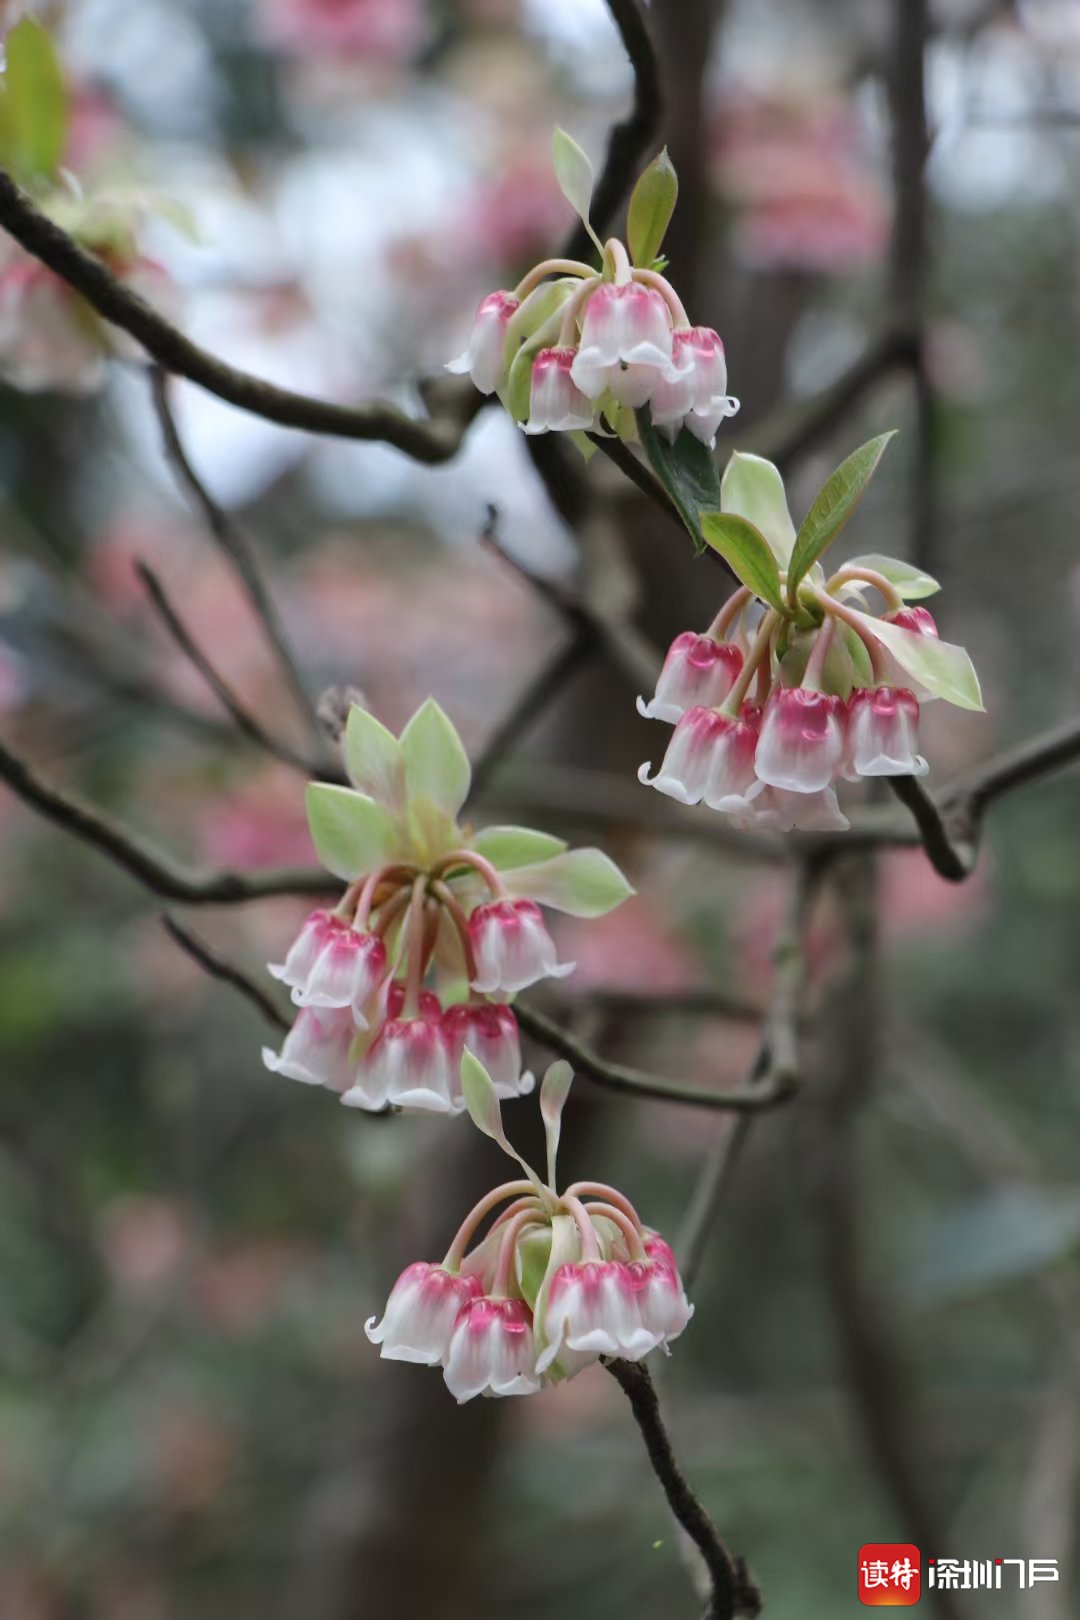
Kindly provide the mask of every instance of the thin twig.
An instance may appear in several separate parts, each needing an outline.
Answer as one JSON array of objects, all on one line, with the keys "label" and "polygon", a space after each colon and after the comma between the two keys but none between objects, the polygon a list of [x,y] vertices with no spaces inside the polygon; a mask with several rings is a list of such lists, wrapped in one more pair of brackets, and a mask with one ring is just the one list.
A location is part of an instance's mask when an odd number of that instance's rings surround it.
[{"label": "thin twig", "polygon": [[614,1377],[627,1396],[653,1468],[673,1514],[703,1556],[712,1589],[704,1620],[733,1620],[739,1616],[753,1617],[761,1612],[761,1595],[743,1560],[731,1554],[681,1470],[665,1426],[653,1382],[645,1364],[618,1358],[603,1360],[606,1370]]},{"label": "thin twig", "polygon": [[515,1002],[514,1011],[521,1028],[547,1049],[568,1060],[578,1072],[607,1089],[634,1096],[738,1113],[760,1113],[781,1105],[793,1095],[794,1085],[782,1077],[775,1086],[747,1088],[726,1093],[706,1090],[605,1060],[567,1030],[534,1008]]},{"label": "thin twig", "polygon": [[233,367],[199,347],[123,283],[98,258],[84,250],[70,235],[41,212],[5,170],[0,169],[0,227],[82,296],[106,320],[128,333],[170,374],[182,376],[238,408],[281,425],[326,436],[387,442],[420,463],[439,464],[452,458],[460,447],[463,423],[416,421],[384,401],[358,406],[345,406],[290,391]]},{"label": "thin twig", "polygon": [[176,645],[202,677],[231,717],[239,731],[251,741],[274,757],[310,776],[321,775],[319,769],[270,732],[247,708],[236,692],[209,660],[171,602],[158,575],[144,560],[136,560],[135,567],[139,578],[158,617]]},{"label": "thin twig", "polygon": [[193,870],[183,867],[101,812],[64,791],[45,785],[27,763],[0,743],[0,777],[23,800],[56,825],[104,853],[151,892],[163,898],[190,905],[237,904],[280,895],[317,896],[338,894],[343,886],[333,875],[318,868],[266,869],[246,873],[229,869]]},{"label": "thin twig", "polygon": [[727,991],[702,988],[654,994],[602,989],[579,995],[568,995],[565,1006],[568,1011],[594,1010],[603,1015],[621,1018],[653,1018],[671,1016],[698,1016],[736,1022],[758,1022],[764,1013],[762,1008]]},{"label": "thin twig", "polygon": [[573,675],[588,658],[592,645],[591,639],[575,633],[538,672],[510,711],[500,723],[472,768],[470,797],[481,795],[492,774],[517,745]]},{"label": "thin twig", "polygon": [[288,642],[280,617],[263,580],[255,554],[246,537],[209,493],[192,466],[185,451],[169,401],[169,377],[160,367],[154,366],[149,372],[153,402],[160,426],[167,456],[178,478],[199,508],[211,532],[239,578],[291,691],[309,728],[318,734],[314,706]]},{"label": "thin twig", "polygon": [[196,961],[210,977],[231,985],[254,1006],[271,1025],[283,1032],[291,1028],[291,1020],[277,1005],[268,993],[245,972],[223,956],[167,913],[161,919],[163,926],[175,943]]}]

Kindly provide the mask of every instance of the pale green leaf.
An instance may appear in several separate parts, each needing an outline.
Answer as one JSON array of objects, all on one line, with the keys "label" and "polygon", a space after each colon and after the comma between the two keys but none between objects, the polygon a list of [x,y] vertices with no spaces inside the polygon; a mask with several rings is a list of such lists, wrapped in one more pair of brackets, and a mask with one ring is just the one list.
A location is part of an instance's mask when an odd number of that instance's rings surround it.
[{"label": "pale green leaf", "polygon": [[570,1091],[574,1076],[571,1066],[564,1060],[559,1060],[550,1065],[542,1083],[540,1095],[540,1109],[545,1129],[547,1152],[548,1184],[554,1189],[558,1147],[560,1142],[562,1112]]},{"label": "pale green leaf", "polygon": [[405,763],[401,745],[388,729],[359,705],[353,704],[347,718],[344,742],[344,762],[347,773],[354,786],[388,808],[397,809],[403,801],[405,782]]},{"label": "pale green leaf", "polygon": [[567,851],[543,862],[514,868],[508,872],[505,880],[508,893],[516,898],[531,898],[542,904],[578,917],[591,918],[606,914],[621,904],[635,892],[621,871],[607,855],[594,847]]},{"label": "pale green leaf", "polygon": [[782,611],[784,607],[776,559],[766,539],[754,524],[733,513],[710,512],[703,515],[701,521],[702,533],[707,543],[722,555],[742,583],[767,604]]},{"label": "pale green leaf", "polygon": [[546,1273],[552,1244],[552,1234],[550,1226],[534,1229],[528,1229],[516,1244],[515,1261],[517,1281],[522,1295],[531,1308],[535,1307]]},{"label": "pale green leaf", "polygon": [[310,832],[318,859],[323,866],[340,878],[350,880],[361,876],[388,862],[394,853],[395,829],[386,811],[367,796],[336,784],[312,783],[307,787],[306,804]]},{"label": "pale green leaf", "polygon": [[563,853],[568,847],[565,841],[543,832],[528,828],[512,826],[495,826],[479,830],[470,840],[470,847],[500,870],[542,862]]},{"label": "pale green leaf", "polygon": [[6,104],[5,135],[10,147],[10,162],[20,177],[26,179],[53,178],[63,158],[68,134],[68,102],[62,67],[48,32],[27,16],[10,32],[5,43],[6,67],[2,82]]},{"label": "pale green leaf", "polygon": [[459,735],[446,714],[434,699],[428,698],[412,717],[402,733],[400,741],[405,762],[406,782],[409,795],[422,796],[452,817],[456,816],[467,796],[471,779],[470,764]]},{"label": "pale green leaf", "polygon": [[873,668],[868,650],[864,641],[852,627],[842,621],[835,621],[837,640],[843,643],[852,662],[855,688],[871,688],[874,684]]},{"label": "pale green leaf", "polygon": [[894,430],[876,437],[856,450],[826,480],[799,529],[788,573],[789,592],[800,581],[846,524],[866,488],[889,441],[894,435]]},{"label": "pale green leaf", "polygon": [[471,1119],[479,1130],[494,1140],[513,1156],[504,1132],[500,1105],[495,1086],[483,1063],[467,1048],[462,1056],[460,1073],[464,1098]]},{"label": "pale green leaf", "polygon": [[755,526],[766,539],[780,567],[786,569],[795,543],[795,529],[789,512],[782,478],[774,464],[756,455],[736,451],[731,456],[721,482],[720,511],[742,517]]},{"label": "pale green leaf", "polygon": [[934,578],[920,569],[904,561],[881,555],[872,554],[851,559],[845,566],[852,569],[868,568],[882,575],[898,592],[905,601],[916,601],[937,593],[941,587]]},{"label": "pale green leaf", "polygon": [[593,185],[593,169],[589,158],[566,131],[557,127],[553,136],[553,159],[556,178],[563,194],[591,233],[589,214]]},{"label": "pale green leaf", "polygon": [[868,615],[859,614],[861,623],[892,655],[896,661],[917,683],[935,696],[962,708],[980,712],[984,710],[978,678],[968,654],[963,648]]},{"label": "pale green leaf", "polygon": [[649,266],[657,256],[672,216],[678,196],[678,182],[676,172],[665,147],[639,178],[632,194],[628,209],[627,228],[627,241],[633,263],[637,266]]}]

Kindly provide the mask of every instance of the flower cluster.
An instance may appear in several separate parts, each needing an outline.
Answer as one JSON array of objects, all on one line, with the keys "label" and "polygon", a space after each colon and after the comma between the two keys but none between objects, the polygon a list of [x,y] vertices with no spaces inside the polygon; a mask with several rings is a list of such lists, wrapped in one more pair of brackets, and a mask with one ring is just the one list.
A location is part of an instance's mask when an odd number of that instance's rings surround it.
[{"label": "flower cluster", "polygon": [[[675,290],[661,272],[664,262],[656,257],[678,190],[666,152],[642,176],[630,205],[629,249],[615,237],[604,244],[594,237],[601,261],[599,270],[577,260],[547,259],[533,267],[513,290],[494,291],[481,302],[467,348],[447,369],[468,375],[484,394],[496,393],[526,433],[587,431],[634,436],[634,412],[648,404],[652,425],[673,442],[684,428],[705,444],[713,445],[719,424],[738,409],[738,401],[728,395],[724,346],[715,330],[692,325]],[[592,172],[583,152],[561,131],[555,133],[555,170],[564,191],[587,224]]]},{"label": "flower cluster", "polygon": [[[722,511],[702,518],[703,533],[743,581],[703,635],[684,631],[671,645],[651,701],[637,700],[641,714],[676,725],[657,774],[645,763],[639,779],[686,804],[704,803],[754,831],[842,830],[849,826],[836,797],[838,780],[925,774],[929,767],[918,751],[920,702],[939,696],[965,708],[982,708],[977,679],[964,650],[942,642],[928,610],[907,604],[938,589],[931,577],[892,558],[857,558],[826,578],[817,560],[852,509],[884,448],[888,435],[857,452],[828,480],[797,535],[790,519],[780,475],[771,463],[736,452],[721,484]],[[880,617],[866,610],[868,591],[878,592],[886,609]]]},{"label": "flower cluster", "polygon": [[[632,1204],[618,1190],[600,1183],[578,1182],[559,1195],[555,1186],[555,1166],[562,1108],[573,1076],[566,1063],[554,1063],[545,1077],[540,1098],[548,1142],[547,1182],[511,1149],[503,1131],[495,1085],[481,1062],[468,1055],[461,1065],[466,1102],[475,1123],[520,1163],[528,1178],[504,1183],[482,1199],[466,1217],[441,1264],[415,1262],[396,1281],[379,1324],[372,1316],[365,1329],[385,1358],[442,1367],[446,1385],[460,1403],[479,1395],[500,1396],[531,1394],[547,1383],[570,1378],[605,1355],[640,1360],[652,1350],[667,1347],[684,1329],[692,1315],[671,1249],[660,1236],[643,1225]],[[484,1220],[502,1206],[481,1239],[469,1247]]]},{"label": "flower cluster", "polygon": [[518,1023],[506,999],[546,977],[562,977],[574,964],[560,963],[538,902],[580,916],[600,916],[632,892],[618,868],[597,849],[569,850],[562,841],[526,828],[496,827],[473,832],[456,821],[471,782],[468,761],[457,733],[439,706],[429,699],[396,739],[360,706],[351,708],[344,736],[345,763],[354,788],[312,783],[308,791],[308,817],[316,850],[323,864],[348,884],[337,908],[311,914],[274,975],[288,986],[299,1012],[280,1052],[264,1051],[266,1067],[297,1080],[330,1087],[345,1105],[378,1112],[386,1107],[455,1114],[466,1107],[459,1074],[466,1050],[482,1061],[502,1099],[530,1092],[534,1077],[522,1069]]}]

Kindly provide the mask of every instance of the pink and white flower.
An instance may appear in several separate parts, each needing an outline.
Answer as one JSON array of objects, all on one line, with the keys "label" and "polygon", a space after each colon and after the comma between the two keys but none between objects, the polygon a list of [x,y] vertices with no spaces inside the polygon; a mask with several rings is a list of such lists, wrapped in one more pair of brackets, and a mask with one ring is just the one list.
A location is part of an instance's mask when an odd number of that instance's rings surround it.
[{"label": "pink and white flower", "polygon": [[738,411],[739,401],[727,393],[727,372],[724,346],[718,334],[710,328],[694,327],[675,331],[672,338],[673,377],[659,380],[650,397],[650,414],[653,424],[673,442],[684,426],[705,444],[713,445],[720,422]]},{"label": "pink and white flower", "polygon": [[682,1333],[695,1311],[687,1299],[675,1262],[657,1255],[643,1262],[634,1262],[627,1268],[635,1286],[637,1304],[644,1330],[655,1337],[667,1354],[667,1345]]},{"label": "pink and white flower", "polygon": [[585,308],[581,344],[571,368],[572,380],[588,399],[596,400],[609,391],[620,405],[636,408],[646,403],[661,381],[675,379],[671,319],[667,304],[659,291],[634,283],[623,285],[601,284],[589,299]]},{"label": "pink and white flower", "polygon": [[527,435],[556,430],[587,430],[595,425],[596,411],[593,402],[579,387],[573,377],[575,351],[570,348],[547,348],[538,353],[532,367],[529,418],[522,426]]},{"label": "pink and white flower", "polygon": [[365,1324],[365,1333],[372,1343],[380,1345],[382,1358],[433,1366],[440,1364],[448,1353],[456,1320],[462,1309],[481,1294],[481,1284],[476,1277],[450,1273],[444,1267],[417,1261],[405,1269],[393,1287],[380,1324],[373,1315]]},{"label": "pink and white flower", "polygon": [[547,931],[539,906],[529,899],[504,899],[483,904],[474,910],[469,920],[469,930],[477,969],[472,988],[487,995],[498,990],[513,993],[526,988],[546,977],[561,978],[573,971],[573,963],[559,963],[554,942]]},{"label": "pink and white flower", "polygon": [[826,832],[847,830],[850,824],[840,809],[834,788],[830,786],[815,792],[792,791],[778,788],[756,781],[744,795],[724,798],[715,807],[727,814],[736,828],[753,832]]},{"label": "pink and white flower", "polygon": [[412,1018],[387,1017],[378,1029],[354,1075],[352,1084],[341,1099],[345,1105],[375,1112],[389,1106],[421,1112],[450,1113],[456,1111],[452,1096],[455,1081],[451,1044],[442,1025],[442,1017],[437,997],[427,992],[421,999],[420,1016]]},{"label": "pink and white flower", "polygon": [[512,293],[502,290],[486,296],[479,306],[467,347],[463,354],[447,364],[446,370],[458,374],[468,373],[477,389],[485,395],[493,393],[505,380],[504,348],[507,326],[519,307],[519,302]]},{"label": "pink and white flower", "polygon": [[310,915],[282,964],[270,964],[270,973],[291,987],[292,999],[300,1007],[351,1007],[358,1027],[368,1027],[364,1009],[368,1007],[385,976],[387,961],[385,945],[376,935],[358,931],[344,919],[321,910]]},{"label": "pink and white flower", "polygon": [[524,1300],[481,1297],[466,1303],[457,1317],[445,1362],[444,1379],[449,1390],[461,1404],[481,1394],[497,1396],[524,1395],[538,1391],[542,1381],[536,1366],[532,1314]]},{"label": "pink and white flower", "polygon": [[350,1082],[349,1052],[356,1030],[352,1015],[347,1009],[306,1007],[301,1010],[286,1037],[280,1053],[265,1047],[262,1052],[263,1064],[271,1071],[307,1084],[324,1085],[337,1092],[347,1092]]},{"label": "pink and white flower", "polygon": [[472,1051],[479,1059],[493,1081],[498,1099],[507,1100],[529,1094],[535,1087],[535,1077],[530,1071],[522,1071],[519,1030],[516,1018],[507,1005],[488,1002],[454,1004],[444,1013],[443,1024],[451,1044],[452,1055],[451,1064],[455,1079],[454,1102],[457,1109],[464,1108],[464,1099],[460,1092],[460,1056],[465,1049]]},{"label": "pink and white flower", "polygon": [[556,1362],[568,1377],[601,1355],[617,1355],[639,1360],[660,1343],[662,1334],[647,1329],[641,1315],[637,1280],[631,1268],[617,1261],[591,1260],[564,1265],[557,1270],[550,1285],[543,1325],[544,1346],[537,1360],[537,1369],[541,1374]]},{"label": "pink and white flower", "polygon": [[[921,636],[939,639],[938,627],[931,613],[923,606],[907,606],[885,615],[884,622],[892,624]],[[885,672],[889,683],[898,688],[910,688],[920,703],[936,700],[937,694],[923,686],[906,671],[888,648],[883,648]]]},{"label": "pink and white flower", "polygon": [[758,778],[767,785],[794,793],[807,794],[823,791],[831,785],[842,762],[844,747],[841,700],[836,696],[803,688],[775,690],[765,709],[755,757],[755,768]]},{"label": "pink and white flower", "polygon": [[879,686],[872,689],[858,689],[852,693],[847,705],[847,755],[844,774],[851,780],[866,777],[905,775],[923,776],[929,771],[928,763],[918,752],[919,703],[911,689]]},{"label": "pink and white flower", "polygon": [[744,793],[753,783],[757,732],[752,722],[745,719],[735,720],[710,708],[697,706],[688,710],[678,722],[658,773],[649,778],[650,761],[639,767],[638,779],[684,804],[695,804],[704,799],[716,809],[724,797]]},{"label": "pink and white flower", "polygon": [[638,711],[645,717],[676,723],[689,708],[697,706],[714,707],[722,703],[731,690],[743,664],[743,652],[733,643],[716,641],[712,636],[686,631],[676,637],[669,649],[652,699],[647,704],[640,695],[637,700]]}]

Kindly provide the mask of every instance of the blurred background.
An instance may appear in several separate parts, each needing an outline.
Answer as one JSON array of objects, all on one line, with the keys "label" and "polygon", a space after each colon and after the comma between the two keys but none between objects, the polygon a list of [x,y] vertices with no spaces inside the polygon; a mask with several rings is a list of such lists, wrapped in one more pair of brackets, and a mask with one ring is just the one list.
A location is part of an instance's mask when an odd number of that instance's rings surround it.
[{"label": "blurred background", "polygon": [[[359,1117],[262,1069],[259,1014],[174,948],[152,896],[2,791],[0,795],[0,1608],[1,1620],[214,1620],[252,1615],[313,1620],[634,1620],[696,1612],[682,1549],[620,1392],[598,1367],[535,1400],[454,1406],[436,1374],[380,1362],[362,1331],[404,1262],[443,1253],[473,1185],[489,1185],[499,1154],[431,1120]],[[1063,1620],[1073,1613],[1080,1223],[1080,782],[1067,776],[1002,803],[971,881],[946,885],[917,850],[887,853],[876,872],[881,959],[871,1041],[856,1064],[859,1101],[830,1138],[814,1089],[829,1084],[829,1036],[816,1043],[803,1098],[761,1123],[736,1166],[694,1289],[698,1314],[659,1381],[678,1450],[728,1543],[747,1556],[775,1616],[855,1616],[859,1545],[911,1539],[879,1423],[899,1433],[937,1556],[1058,1558],[1061,1583],[976,1597],[971,1614]],[[167,272],[177,322],[213,352],[275,381],[344,401],[382,395],[419,410],[419,380],[461,349],[478,299],[558,248],[573,221],[550,173],[551,126],[562,123],[600,164],[609,127],[631,103],[631,70],[604,0],[71,0],[38,8],[57,38],[75,107],[68,166],[88,185],[146,193],[148,252]],[[920,386],[894,366],[785,466],[797,518],[830,468],[875,431],[903,428],[841,547],[917,556],[945,586],[932,606],[944,634],[969,646],[984,681],[986,717],[935,706],[925,722],[933,785],[1077,709],[1080,584],[1074,525],[1080,416],[1080,7],[1068,0],[936,0],[926,43],[928,256]],[[0,352],[0,707],[4,737],[42,768],[192,864],[308,864],[302,776],[243,741],[152,614],[133,563],[149,561],[212,659],[275,730],[299,739],[297,709],[235,575],[172,481],[142,368],[34,349],[8,327]],[[172,396],[180,434],[204,483],[250,534],[311,691],[351,684],[394,729],[432,691],[477,754],[567,632],[541,591],[479,538],[492,501],[504,550],[529,573],[566,584],[597,574],[657,645],[713,616],[725,579],[598,457],[586,474],[591,516],[571,530],[502,411],[482,411],[455,461],[426,469],[384,446],[317,441],[242,414],[184,384]],[[664,131],[683,183],[669,272],[696,320],[720,329],[741,410],[718,452],[842,380],[884,328],[893,297],[895,6],[871,0],[654,0],[670,106]],[[477,818],[528,820],[609,848],[641,892],[609,920],[563,927],[560,945],[580,966],[557,1011],[609,1055],[712,1087],[737,1085],[754,1052],[788,875],[746,854],[584,813],[581,771],[626,783],[658,744],[619,675],[587,664],[494,776]],[[581,1087],[566,1132],[574,1169],[623,1186],[649,1222],[674,1236],[722,1119]],[[279,956],[307,907],[287,899],[200,913],[198,929],[253,972]],[[747,1016],[646,1015],[615,995],[722,988]],[[827,985],[835,930],[827,901],[810,936],[815,980]],[[841,1232],[828,1192],[840,1152],[852,1192]],[[857,1301],[836,1280],[843,1245],[859,1246]],[[507,1110],[522,1143],[535,1125],[528,1103]]]}]

